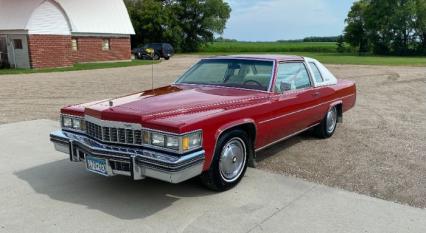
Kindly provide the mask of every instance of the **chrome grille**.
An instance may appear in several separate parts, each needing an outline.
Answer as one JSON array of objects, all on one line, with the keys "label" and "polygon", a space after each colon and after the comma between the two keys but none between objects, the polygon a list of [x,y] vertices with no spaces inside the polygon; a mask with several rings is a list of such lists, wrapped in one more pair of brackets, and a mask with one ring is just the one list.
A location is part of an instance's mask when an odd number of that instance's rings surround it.
[{"label": "chrome grille", "polygon": [[131,145],[135,145],[139,146],[142,145],[142,131],[140,130],[127,129],[123,128],[107,127],[103,127],[92,122],[86,121],[86,131],[87,135],[91,137],[99,140],[105,142],[123,144]]}]

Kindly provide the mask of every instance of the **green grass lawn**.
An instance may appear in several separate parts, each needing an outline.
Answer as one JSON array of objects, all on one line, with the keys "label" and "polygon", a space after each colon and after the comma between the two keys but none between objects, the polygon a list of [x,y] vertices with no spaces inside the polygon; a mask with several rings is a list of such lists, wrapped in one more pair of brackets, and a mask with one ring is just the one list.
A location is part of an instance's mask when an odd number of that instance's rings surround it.
[{"label": "green grass lawn", "polygon": [[[86,70],[103,69],[111,68],[126,67],[132,66],[147,65],[152,64],[152,61],[146,60],[131,60],[133,61],[124,62],[102,63],[94,63],[76,64],[71,67],[57,68],[34,69],[0,69],[0,75],[11,74],[17,74],[38,73],[61,72],[72,71]],[[156,64],[159,61],[155,61]]]},{"label": "green grass lawn", "polygon": [[366,65],[380,65],[403,66],[426,66],[426,57],[408,57],[386,56],[381,56],[367,55],[361,56],[350,53],[336,53],[336,43],[328,42],[215,42],[202,49],[198,54],[207,55],[220,55],[243,54],[286,54],[297,55],[315,58],[326,64],[343,64]]}]

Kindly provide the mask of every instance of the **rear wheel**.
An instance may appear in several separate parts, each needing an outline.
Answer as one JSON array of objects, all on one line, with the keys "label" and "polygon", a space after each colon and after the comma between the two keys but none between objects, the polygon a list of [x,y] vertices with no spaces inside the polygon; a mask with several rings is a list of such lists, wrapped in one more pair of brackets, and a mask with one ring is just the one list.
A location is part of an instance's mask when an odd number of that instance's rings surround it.
[{"label": "rear wheel", "polygon": [[327,138],[331,137],[334,133],[336,129],[337,125],[337,122],[338,114],[336,106],[333,106],[327,113],[326,115],[319,125],[315,128],[315,132],[318,137],[323,138]]},{"label": "rear wheel", "polygon": [[248,137],[247,133],[241,130],[232,130],[234,131],[227,132],[219,138],[212,163],[210,169],[201,175],[201,180],[204,185],[212,190],[221,191],[227,190],[238,184],[244,175],[247,168],[248,160],[250,153],[254,153],[252,148],[251,141]]}]

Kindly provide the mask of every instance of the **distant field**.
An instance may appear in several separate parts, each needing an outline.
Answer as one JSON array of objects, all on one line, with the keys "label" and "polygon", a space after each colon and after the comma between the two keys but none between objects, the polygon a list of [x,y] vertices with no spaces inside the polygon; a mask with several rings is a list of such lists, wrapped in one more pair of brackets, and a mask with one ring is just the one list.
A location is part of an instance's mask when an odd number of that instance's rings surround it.
[{"label": "distant field", "polygon": [[211,44],[210,44],[201,50],[200,52],[207,53],[223,52],[236,53],[246,53],[251,52],[255,53],[264,52],[276,53],[289,52],[313,52],[328,53],[332,53],[336,52],[336,43],[332,42],[216,42]]},{"label": "distant field", "polygon": [[376,56],[372,55],[364,56],[360,56],[355,54],[347,53],[336,53],[336,43],[330,42],[215,42],[204,48],[198,54],[213,55],[220,55],[241,54],[254,53],[252,54],[265,53],[288,54],[304,56],[315,58],[324,63],[329,64],[343,64],[366,65],[381,65],[404,66],[426,66],[426,57],[405,57],[383,56]]}]

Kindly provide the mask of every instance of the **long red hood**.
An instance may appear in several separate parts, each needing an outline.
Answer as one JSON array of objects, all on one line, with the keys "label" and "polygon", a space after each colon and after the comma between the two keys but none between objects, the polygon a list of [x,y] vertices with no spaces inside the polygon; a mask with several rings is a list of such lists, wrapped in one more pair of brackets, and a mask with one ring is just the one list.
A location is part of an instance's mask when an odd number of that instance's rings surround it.
[{"label": "long red hood", "polygon": [[[120,121],[132,123],[140,123],[146,127],[175,131],[189,123],[193,123],[205,119],[213,114],[219,114],[224,111],[229,110],[235,110],[250,105],[268,100],[268,94],[256,91],[219,87],[202,86],[180,85],[172,85],[148,91],[114,99],[73,106],[70,110],[77,108],[81,111],[84,111],[84,115],[92,116],[100,119],[114,121]],[[66,113],[67,107],[62,112]]]}]

